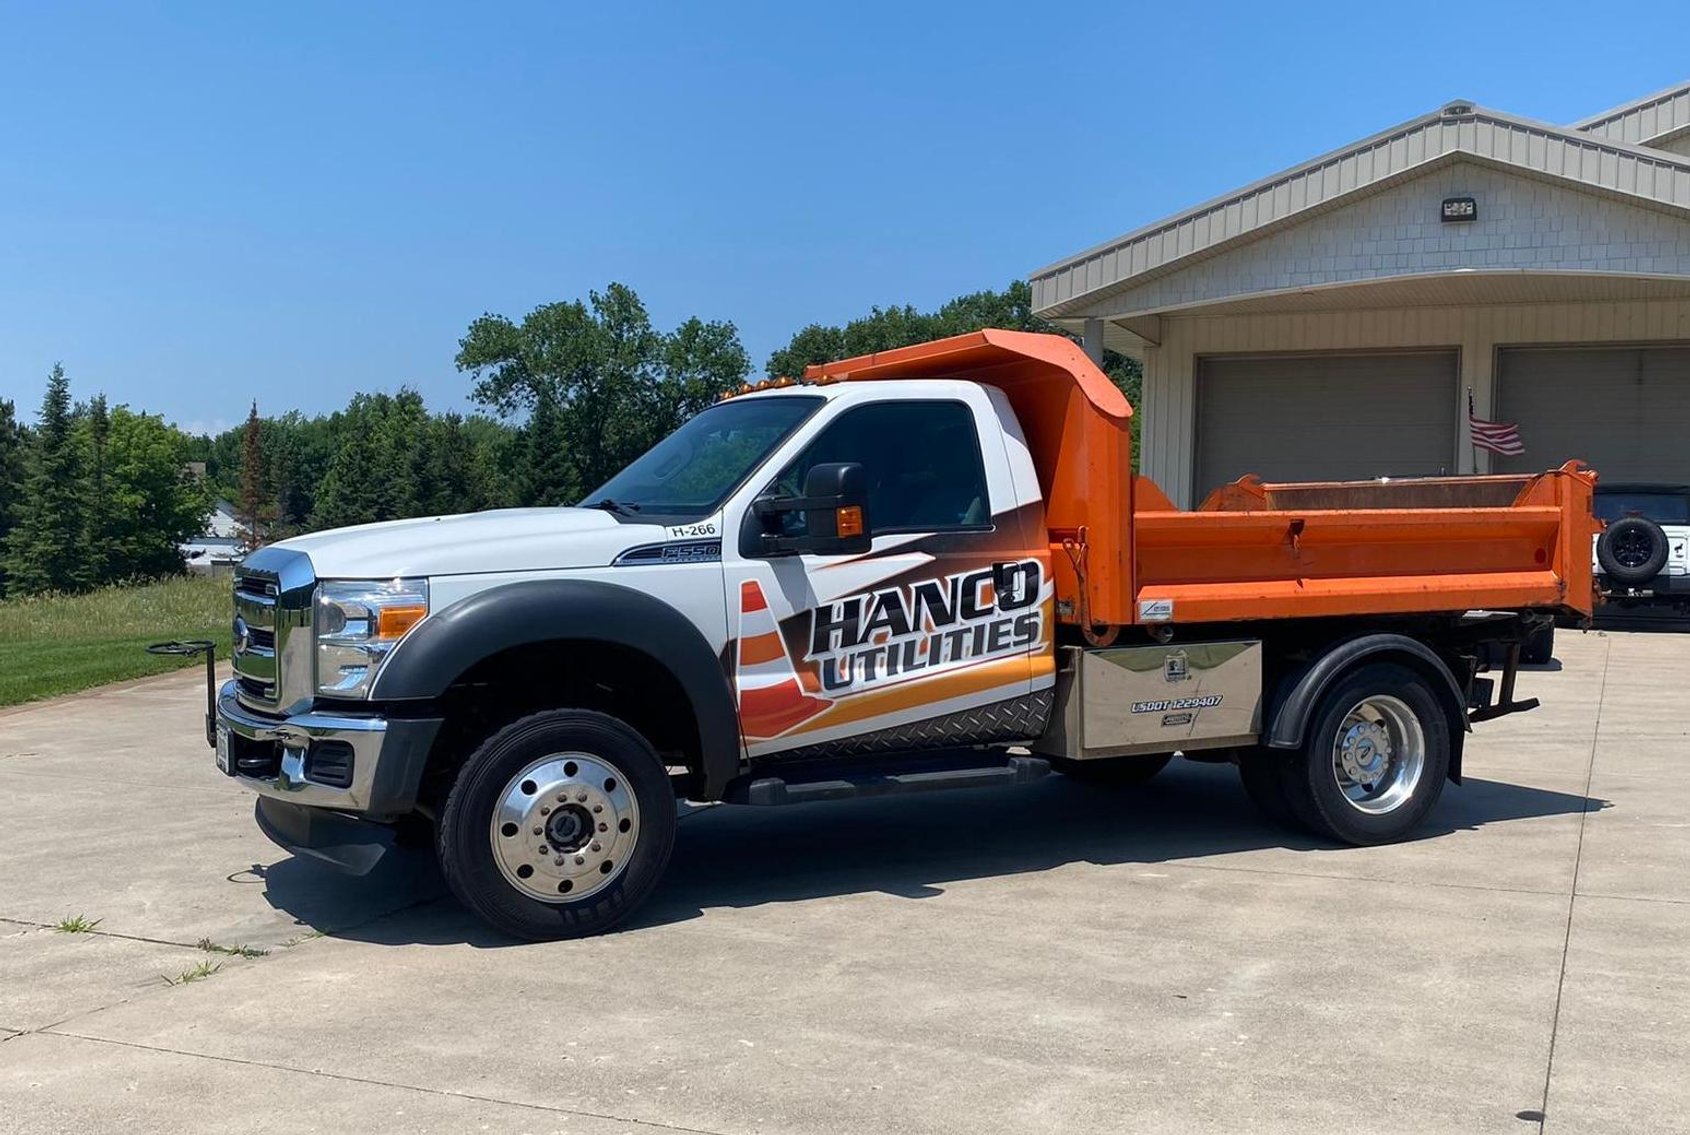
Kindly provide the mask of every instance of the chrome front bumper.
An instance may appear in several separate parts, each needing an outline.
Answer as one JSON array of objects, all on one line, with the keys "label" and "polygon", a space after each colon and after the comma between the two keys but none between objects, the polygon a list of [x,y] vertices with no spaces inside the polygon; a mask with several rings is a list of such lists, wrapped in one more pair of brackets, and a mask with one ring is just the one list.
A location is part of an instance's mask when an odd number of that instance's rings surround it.
[{"label": "chrome front bumper", "polygon": [[408,717],[395,720],[373,713],[307,711],[283,717],[263,716],[244,707],[236,697],[237,682],[224,682],[217,696],[217,727],[228,732],[229,774],[259,795],[297,805],[356,813],[372,818],[391,818],[411,812],[427,757],[440,724],[439,718]]}]

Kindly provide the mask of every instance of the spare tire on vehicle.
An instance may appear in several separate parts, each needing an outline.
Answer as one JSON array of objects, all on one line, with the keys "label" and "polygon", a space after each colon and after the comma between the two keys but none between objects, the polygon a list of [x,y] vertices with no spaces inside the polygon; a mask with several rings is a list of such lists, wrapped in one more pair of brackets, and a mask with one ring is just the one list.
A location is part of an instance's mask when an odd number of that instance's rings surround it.
[{"label": "spare tire on vehicle", "polygon": [[1597,559],[1603,573],[1615,582],[1627,585],[1641,585],[1655,578],[1665,566],[1669,550],[1667,537],[1660,525],[1644,517],[1626,516],[1609,523],[1599,538],[1597,545]]}]

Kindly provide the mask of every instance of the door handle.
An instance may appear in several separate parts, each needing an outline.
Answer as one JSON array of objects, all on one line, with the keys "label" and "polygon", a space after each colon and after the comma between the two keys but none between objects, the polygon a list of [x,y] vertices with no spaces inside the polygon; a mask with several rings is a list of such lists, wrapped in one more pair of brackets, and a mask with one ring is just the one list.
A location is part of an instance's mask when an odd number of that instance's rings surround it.
[{"label": "door handle", "polygon": [[[1004,605],[1004,601],[1008,598],[1010,607],[1016,604],[1021,600],[1018,586],[1021,574],[1017,569],[1018,565],[1013,562],[994,562],[991,567],[995,601],[1000,605]],[[1017,585],[1016,593],[1011,594],[1012,582]]]}]

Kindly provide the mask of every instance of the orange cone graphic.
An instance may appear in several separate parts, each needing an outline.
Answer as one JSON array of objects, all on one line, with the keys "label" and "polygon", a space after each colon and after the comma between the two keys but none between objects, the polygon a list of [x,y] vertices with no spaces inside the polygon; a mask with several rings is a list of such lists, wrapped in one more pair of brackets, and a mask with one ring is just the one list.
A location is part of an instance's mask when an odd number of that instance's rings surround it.
[{"label": "orange cone graphic", "polygon": [[765,597],[757,581],[742,581],[737,666],[737,678],[742,726],[747,737],[773,738],[829,708],[831,702],[808,695],[803,690]]}]

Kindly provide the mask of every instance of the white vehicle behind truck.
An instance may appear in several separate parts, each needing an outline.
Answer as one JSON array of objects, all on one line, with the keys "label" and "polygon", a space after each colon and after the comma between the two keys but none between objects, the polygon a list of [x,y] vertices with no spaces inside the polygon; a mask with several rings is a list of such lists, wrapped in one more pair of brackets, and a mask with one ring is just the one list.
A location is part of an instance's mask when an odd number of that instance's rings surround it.
[{"label": "white vehicle behind truck", "polygon": [[1616,483],[1597,486],[1593,510],[1606,527],[1593,545],[1593,566],[1604,602],[1621,609],[1667,607],[1681,614],[1690,614],[1690,485],[1659,483]]}]

